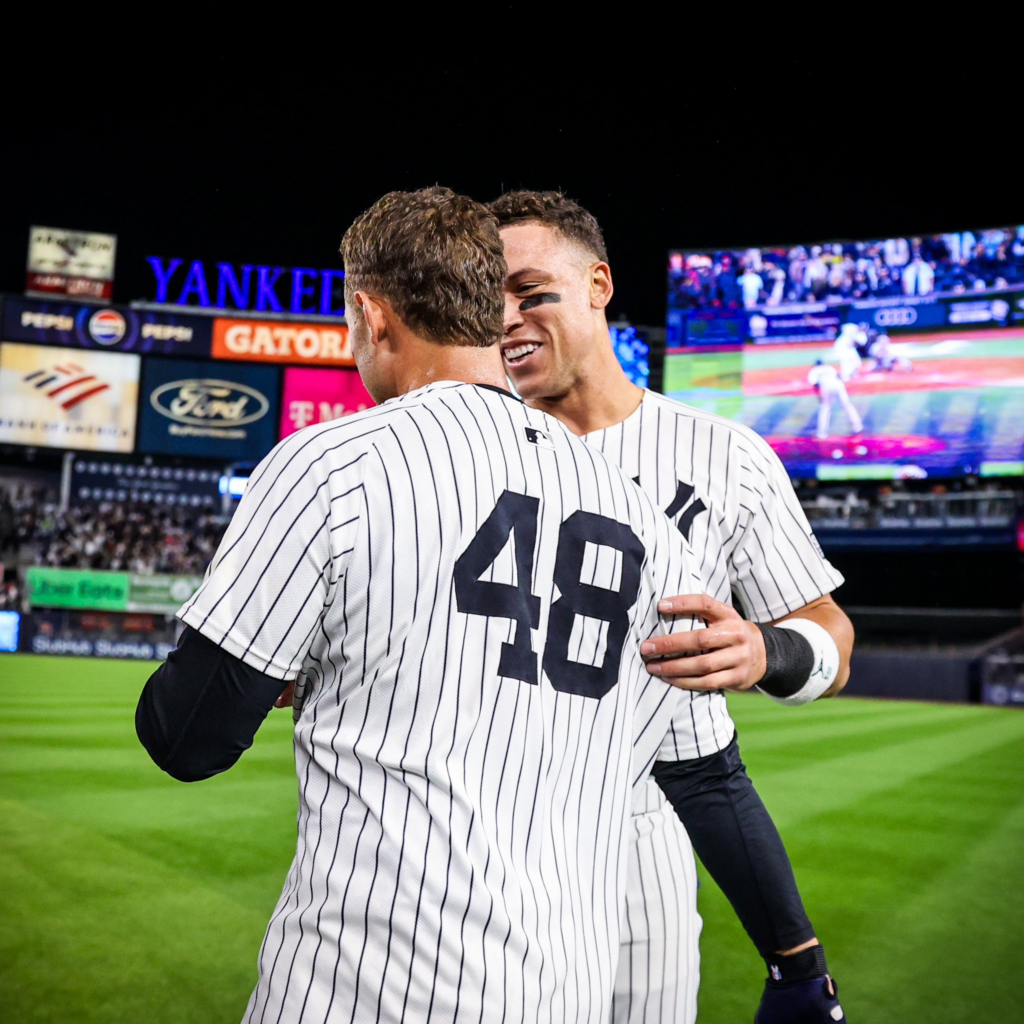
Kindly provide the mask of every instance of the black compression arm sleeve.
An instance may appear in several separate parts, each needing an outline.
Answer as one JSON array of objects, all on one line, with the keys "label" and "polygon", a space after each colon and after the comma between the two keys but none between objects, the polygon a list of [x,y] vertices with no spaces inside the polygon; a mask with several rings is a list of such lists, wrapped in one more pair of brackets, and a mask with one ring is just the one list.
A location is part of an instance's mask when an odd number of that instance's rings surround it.
[{"label": "black compression arm sleeve", "polygon": [[135,719],[137,736],[158,766],[179,781],[199,781],[230,768],[252,743],[255,733],[288,684],[260,673],[192,629],[185,629],[176,648],[149,679],[139,699]]},{"label": "black compression arm sleeve", "polygon": [[748,777],[735,738],[724,750],[702,758],[677,762],[655,762],[653,773],[687,830],[695,850],[708,872],[726,895],[758,951],[766,958],[779,950],[788,949],[811,939],[815,933],[803,907],[786,849],[772,819]]}]

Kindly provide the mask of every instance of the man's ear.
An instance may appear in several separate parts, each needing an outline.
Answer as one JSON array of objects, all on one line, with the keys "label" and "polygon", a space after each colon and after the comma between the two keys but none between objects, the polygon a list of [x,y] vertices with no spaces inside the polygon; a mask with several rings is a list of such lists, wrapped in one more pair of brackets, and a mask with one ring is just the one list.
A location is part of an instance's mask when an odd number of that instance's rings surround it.
[{"label": "man's ear", "polygon": [[388,311],[385,305],[362,291],[356,291],[354,297],[355,301],[367,323],[370,334],[370,339],[373,344],[379,344],[388,337]]},{"label": "man's ear", "polygon": [[599,261],[591,266],[589,271],[590,279],[590,297],[592,309],[604,309],[610,301],[614,292],[614,288],[609,265],[605,262]]}]

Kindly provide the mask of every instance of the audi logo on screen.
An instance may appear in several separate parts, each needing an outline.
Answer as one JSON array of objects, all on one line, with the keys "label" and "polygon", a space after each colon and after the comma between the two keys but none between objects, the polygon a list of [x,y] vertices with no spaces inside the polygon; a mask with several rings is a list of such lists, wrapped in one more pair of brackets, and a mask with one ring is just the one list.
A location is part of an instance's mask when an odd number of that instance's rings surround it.
[{"label": "audi logo on screen", "polygon": [[176,422],[191,426],[239,427],[257,422],[267,414],[270,404],[264,395],[253,388],[238,383],[211,379],[188,379],[166,383],[155,389],[150,396],[151,405],[162,415]]},{"label": "audi logo on screen", "polygon": [[892,308],[883,308],[876,311],[874,315],[874,322],[881,327],[907,327],[913,325],[917,320],[917,311],[912,307],[894,307]]}]

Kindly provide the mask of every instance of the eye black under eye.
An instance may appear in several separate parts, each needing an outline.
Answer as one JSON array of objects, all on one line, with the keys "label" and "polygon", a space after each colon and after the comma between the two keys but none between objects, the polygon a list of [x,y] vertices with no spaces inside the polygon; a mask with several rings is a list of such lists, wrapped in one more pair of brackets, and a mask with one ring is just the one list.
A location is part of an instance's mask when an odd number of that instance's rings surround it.
[{"label": "eye black under eye", "polygon": [[542,292],[540,293],[535,293],[526,298],[520,303],[519,310],[524,312],[546,303],[561,303],[561,298],[560,294],[553,292]]}]

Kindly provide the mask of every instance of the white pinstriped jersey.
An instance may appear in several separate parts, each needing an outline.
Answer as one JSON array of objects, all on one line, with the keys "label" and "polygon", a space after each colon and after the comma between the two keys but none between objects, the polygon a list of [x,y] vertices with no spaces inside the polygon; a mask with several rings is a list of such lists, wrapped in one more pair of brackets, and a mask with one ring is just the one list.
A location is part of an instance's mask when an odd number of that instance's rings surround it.
[{"label": "white pinstriped jersey", "polygon": [[[671,518],[689,542],[702,591],[721,602],[734,603],[734,594],[751,621],[772,622],[840,586],[844,578],[824,557],[779,458],[759,435],[741,424],[689,406],[647,390],[636,412],[620,423],[583,437],[637,482]],[[682,760],[704,756],[724,748],[736,734],[723,694],[684,692],[659,759]],[[636,811],[662,806],[665,797],[652,781]]]},{"label": "white pinstriped jersey", "polygon": [[257,468],[199,592],[181,611],[182,620],[256,669],[283,680],[298,674],[302,702],[294,739],[300,792],[297,853],[259,954],[259,980],[245,1017],[248,1022],[407,1021],[602,1021],[608,1016],[616,966],[626,858],[625,822],[666,733],[681,692],[648,675],[638,655],[639,643],[659,628],[656,599],[697,586],[680,533],[618,469],[552,419],[498,390],[443,381],[352,417],[308,428],[285,439]]}]

